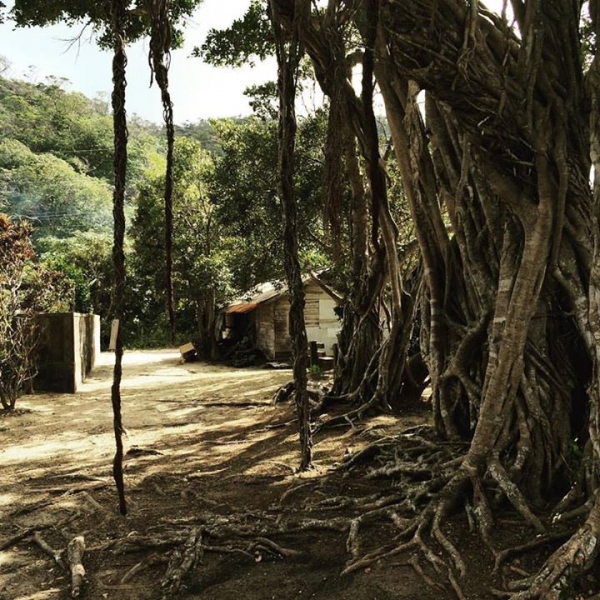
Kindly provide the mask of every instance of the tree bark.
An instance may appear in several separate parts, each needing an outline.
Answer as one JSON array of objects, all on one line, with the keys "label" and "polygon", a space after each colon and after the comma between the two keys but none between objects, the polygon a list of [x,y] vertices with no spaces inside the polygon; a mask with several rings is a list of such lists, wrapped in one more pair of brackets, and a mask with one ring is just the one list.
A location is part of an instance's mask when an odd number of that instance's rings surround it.
[{"label": "tree bark", "polygon": [[295,400],[298,419],[301,450],[300,470],[307,470],[312,464],[312,439],[310,426],[309,400],[307,391],[308,345],[304,315],[304,286],[298,254],[297,204],[294,189],[294,163],[295,139],[297,127],[295,108],[296,90],[299,64],[302,54],[299,33],[300,22],[307,17],[310,6],[305,0],[294,0],[291,38],[287,38],[278,15],[277,3],[272,1],[270,5],[277,50],[278,70],[278,86],[280,102],[279,131],[279,193],[283,211],[284,261],[290,299],[289,324],[293,350],[295,393]]},{"label": "tree bark", "polygon": [[[404,189],[413,218],[423,266],[424,289],[421,298],[421,348],[432,379],[435,426],[441,437],[471,441],[463,462],[436,498],[437,505],[422,512],[418,533],[425,522],[453,558],[457,556],[439,529],[439,522],[455,501],[471,493],[479,514],[489,514],[491,504],[486,490],[495,489],[540,533],[546,527],[535,511],[555,500],[557,491],[591,509],[585,527],[554,557],[526,597],[542,597],[564,574],[566,564],[581,550],[586,568],[596,555],[598,523],[597,474],[578,483],[583,493],[571,495],[572,477],[565,460],[570,448],[599,457],[598,399],[596,366],[600,336],[598,307],[598,222],[592,219],[592,197],[588,179],[590,168],[589,106],[596,107],[585,88],[579,30],[581,3],[558,0],[511,2],[520,33],[474,0],[387,0],[377,21],[378,2],[344,2],[345,13],[334,0],[325,12],[331,22],[317,18],[301,32],[320,84],[329,96],[346,101],[346,116],[369,171],[372,196],[371,225],[378,233],[369,240],[373,257],[380,251],[389,270],[394,308],[402,305],[393,224],[387,216],[378,173],[379,158],[374,149],[368,83],[361,103],[355,97],[348,79],[337,86],[345,92],[335,94],[331,76],[337,55],[331,48],[348,16],[367,42],[362,74],[369,75],[371,64],[383,96]],[[382,385],[393,362],[384,346],[378,365]],[[404,335],[389,340],[402,357]],[[589,8],[593,17],[600,12],[595,1]],[[341,369],[339,375],[347,379],[352,371]],[[484,535],[490,519],[480,522]],[[593,143],[591,156],[600,156]],[[418,105],[424,93],[424,110]],[[405,315],[394,315],[398,324]]]},{"label": "tree bark", "polygon": [[122,465],[123,455],[121,403],[120,386],[122,375],[123,342],[122,337],[124,312],[125,274],[124,240],[125,232],[124,202],[127,166],[127,126],[125,106],[125,96],[126,80],[125,73],[127,61],[125,51],[125,7],[122,0],[112,0],[114,48],[113,69],[113,88],[112,99],[114,130],[114,181],[113,205],[114,225],[113,262],[115,277],[113,300],[115,315],[118,322],[113,379],[111,394],[113,413],[113,421],[116,449],[113,464],[113,473],[119,497],[119,508],[122,515],[127,513]]}]

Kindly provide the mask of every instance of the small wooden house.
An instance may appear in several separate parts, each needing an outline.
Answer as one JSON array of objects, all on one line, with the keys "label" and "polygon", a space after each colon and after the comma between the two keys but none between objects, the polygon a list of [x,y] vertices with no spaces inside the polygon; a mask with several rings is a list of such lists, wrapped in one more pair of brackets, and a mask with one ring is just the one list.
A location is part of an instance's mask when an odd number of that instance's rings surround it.
[{"label": "small wooden house", "polygon": [[[279,282],[261,284],[242,298],[231,304],[224,311],[223,332],[222,337],[232,342],[238,342],[244,339],[262,351],[269,360],[285,360],[291,356],[291,340],[289,330],[289,298],[287,286]],[[305,318],[308,340],[322,343],[327,354],[331,355],[333,346],[336,342],[341,323],[334,310],[339,303],[339,299],[331,289],[322,282],[316,273],[303,277],[305,296]]]}]

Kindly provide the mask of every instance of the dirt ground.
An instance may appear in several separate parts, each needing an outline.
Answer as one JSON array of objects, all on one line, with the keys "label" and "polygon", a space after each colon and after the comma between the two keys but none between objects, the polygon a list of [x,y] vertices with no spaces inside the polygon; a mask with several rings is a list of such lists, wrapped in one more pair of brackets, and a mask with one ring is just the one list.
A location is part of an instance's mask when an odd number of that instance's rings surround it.
[{"label": "dirt ground", "polygon": [[[114,449],[110,395],[113,355],[104,354],[89,378],[76,395],[37,394],[20,399],[17,414],[0,418],[0,600],[62,600],[70,597],[70,579],[59,554],[75,536],[84,536],[86,550],[83,560],[87,578],[79,596],[90,600],[145,600],[176,598],[209,600],[326,599],[379,600],[443,600],[456,597],[450,590],[430,588],[408,563],[410,556],[398,556],[384,564],[375,563],[346,575],[341,574],[350,557],[346,544],[350,519],[360,514],[351,499],[376,494],[394,493],[389,481],[369,480],[358,472],[347,478],[337,467],[344,456],[402,428],[421,424],[428,419],[426,407],[401,418],[379,417],[358,428],[346,428],[317,435],[314,449],[315,469],[298,475],[297,435],[291,405],[270,402],[277,389],[292,378],[290,370],[234,369],[199,363],[181,364],[177,351],[126,352],[122,390],[123,418],[126,429],[124,466],[128,516],[120,516],[111,472]],[[483,557],[477,537],[457,521],[447,533],[471,559],[466,587],[467,599],[491,598],[490,560]],[[360,554],[394,542],[393,522],[371,523],[361,538]],[[179,582],[174,560],[198,560],[197,566]]]}]

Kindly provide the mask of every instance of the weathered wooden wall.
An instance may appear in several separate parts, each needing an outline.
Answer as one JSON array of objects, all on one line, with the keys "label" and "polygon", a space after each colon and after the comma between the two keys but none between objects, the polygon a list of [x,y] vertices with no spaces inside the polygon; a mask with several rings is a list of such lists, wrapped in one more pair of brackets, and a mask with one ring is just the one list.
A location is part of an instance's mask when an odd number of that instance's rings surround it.
[{"label": "weathered wooden wall", "polygon": [[[289,333],[289,299],[285,296],[281,296],[275,300],[262,304],[255,311],[257,345],[269,359],[282,360],[290,358],[291,354],[291,339]],[[336,303],[318,284],[308,284],[305,288],[306,299],[305,310],[305,321],[309,341],[316,341],[323,344],[327,354],[331,355],[340,327],[340,323],[335,314],[334,310]]]},{"label": "weathered wooden wall", "polygon": [[256,337],[256,344],[259,349],[263,351],[267,358],[271,359],[275,359],[275,336],[274,313],[274,303],[269,303],[258,306],[254,313],[255,317]]},{"label": "weathered wooden wall", "polygon": [[321,287],[316,284],[308,284],[305,288],[306,299],[305,316],[307,333],[309,341],[315,341],[324,344],[324,348],[327,354],[331,355],[333,351],[333,346],[337,341],[337,334],[340,329],[340,323],[334,311],[336,304],[334,300]]},{"label": "weathered wooden wall", "polygon": [[289,331],[289,311],[290,307],[289,300],[286,296],[278,298],[274,305],[274,318],[275,340],[275,358],[283,360],[291,357],[292,343]]}]

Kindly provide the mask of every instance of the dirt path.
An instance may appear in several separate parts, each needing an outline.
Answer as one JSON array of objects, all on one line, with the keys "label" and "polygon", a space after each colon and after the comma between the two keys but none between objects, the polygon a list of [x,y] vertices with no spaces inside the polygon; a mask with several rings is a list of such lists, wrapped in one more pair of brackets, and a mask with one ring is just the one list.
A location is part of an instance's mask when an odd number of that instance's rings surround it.
[{"label": "dirt path", "polygon": [[[26,412],[0,418],[0,600],[56,600],[70,597],[68,574],[33,540],[34,532],[53,549],[62,550],[73,536],[84,536],[87,549],[84,560],[88,580],[80,596],[89,600],[118,599],[192,598],[218,600],[254,600],[304,598],[370,600],[447,598],[442,592],[432,593],[406,564],[382,565],[339,576],[349,556],[346,549],[347,525],[356,510],[327,499],[346,498],[382,490],[384,484],[344,478],[333,469],[345,454],[398,427],[397,420],[383,417],[371,422],[367,428],[342,431],[319,438],[315,446],[316,468],[308,474],[296,475],[297,443],[291,405],[271,405],[274,392],[291,377],[291,372],[260,369],[231,369],[198,363],[180,364],[177,351],[125,353],[122,413],[127,430],[125,468],[129,516],[120,517],[110,471],[114,449],[110,395],[113,356],[106,355],[76,395],[36,395],[23,398],[17,406]],[[202,536],[198,566],[178,590],[164,579],[170,556],[195,532]],[[394,535],[389,526],[374,527],[366,542],[377,546]],[[406,418],[403,426],[422,422],[425,417]]]}]

